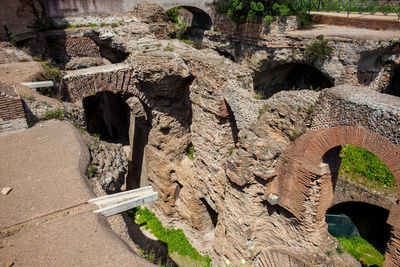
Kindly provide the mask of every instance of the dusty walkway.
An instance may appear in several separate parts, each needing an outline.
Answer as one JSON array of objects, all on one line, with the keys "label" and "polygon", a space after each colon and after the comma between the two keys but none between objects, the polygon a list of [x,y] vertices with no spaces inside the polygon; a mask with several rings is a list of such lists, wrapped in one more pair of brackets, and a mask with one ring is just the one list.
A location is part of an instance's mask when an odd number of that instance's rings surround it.
[{"label": "dusty walkway", "polygon": [[332,25],[320,24],[312,24],[314,25],[305,28],[301,30],[292,31],[286,33],[290,36],[296,37],[307,36],[314,36],[323,35],[327,37],[336,37],[357,40],[385,40],[387,41],[395,39],[400,39],[400,31],[390,30],[374,30],[370,29],[349,27]]},{"label": "dusty walkway", "polygon": [[153,266],[131,252],[125,243],[111,231],[104,218],[91,212],[94,208],[84,203],[94,196],[86,182],[86,178],[83,174],[86,170],[89,156],[86,146],[81,140],[76,129],[67,122],[55,121],[47,121],[32,128],[21,132],[12,133],[0,136],[0,189],[11,186],[12,190],[7,196],[0,195],[1,210],[0,217],[0,266],[4,266],[9,262],[16,266]]}]

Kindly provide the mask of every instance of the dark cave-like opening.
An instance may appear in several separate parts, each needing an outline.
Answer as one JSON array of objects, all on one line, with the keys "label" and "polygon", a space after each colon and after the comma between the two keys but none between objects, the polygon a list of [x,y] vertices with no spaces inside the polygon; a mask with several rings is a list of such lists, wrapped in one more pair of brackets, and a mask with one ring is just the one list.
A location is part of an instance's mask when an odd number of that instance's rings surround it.
[{"label": "dark cave-like opening", "polygon": [[208,203],[204,198],[202,198],[200,199],[205,206],[210,217],[213,227],[215,228],[218,222],[218,214]]},{"label": "dark cave-like opening", "polygon": [[87,131],[91,134],[99,135],[100,139],[115,143],[120,143],[127,146],[129,142],[130,109],[120,93],[115,94],[111,92],[100,92],[93,95],[88,96],[83,99],[83,109],[84,107],[87,126]]},{"label": "dark cave-like opening", "polygon": [[396,66],[398,67],[393,68],[390,81],[387,87],[383,92],[384,93],[400,97],[400,66]]},{"label": "dark cave-like opening", "polygon": [[268,98],[280,91],[308,89],[317,90],[327,88],[334,86],[333,82],[326,76],[324,74],[314,67],[303,63],[288,63],[277,67],[256,73],[254,77],[254,90],[262,95],[263,98]]},{"label": "dark cave-like opening", "polygon": [[220,55],[232,61],[233,62],[237,62],[235,58],[232,54],[227,51],[220,50],[216,49],[215,51]]},{"label": "dark cave-like opening", "polygon": [[[360,202],[343,202],[329,208],[326,213],[328,215],[344,215],[351,219],[351,221],[356,228],[355,235],[358,235],[365,239],[383,254],[385,253],[387,243],[390,237],[390,233],[391,227],[387,223],[389,211],[381,207],[366,203]],[[340,228],[339,232],[345,229],[346,225],[328,223],[328,231],[335,236],[344,236],[349,237],[349,236],[338,234],[337,228]]]},{"label": "dark cave-like opening", "polygon": [[190,25],[191,28],[196,28],[204,30],[209,30],[213,27],[213,22],[210,16],[204,11],[203,10],[193,6],[179,6],[166,12],[168,13],[167,14],[172,10],[176,9],[178,17],[179,23],[185,24],[186,25]]}]

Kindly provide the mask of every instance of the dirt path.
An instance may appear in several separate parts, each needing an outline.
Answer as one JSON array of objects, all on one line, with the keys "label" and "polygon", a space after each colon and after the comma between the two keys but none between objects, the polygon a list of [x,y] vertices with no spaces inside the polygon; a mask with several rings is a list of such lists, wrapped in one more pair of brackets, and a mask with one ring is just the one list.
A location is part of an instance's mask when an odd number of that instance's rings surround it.
[{"label": "dirt path", "polygon": [[89,187],[85,176],[89,155],[86,147],[80,138],[78,131],[70,123],[52,120],[39,124],[25,131],[7,134],[0,136],[0,189],[11,186],[12,190],[8,195],[0,195],[0,266],[4,266],[8,263],[14,263],[14,266],[128,266],[152,266],[129,250],[128,246],[110,229],[104,217],[92,213],[94,208],[84,203],[94,196]]},{"label": "dirt path", "polygon": [[370,29],[349,27],[332,25],[318,24],[313,25],[305,28],[305,29],[287,32],[287,34],[294,37],[309,36],[314,36],[323,35],[326,37],[334,37],[359,40],[384,40],[388,41],[400,38],[400,31],[390,30],[374,30]]}]

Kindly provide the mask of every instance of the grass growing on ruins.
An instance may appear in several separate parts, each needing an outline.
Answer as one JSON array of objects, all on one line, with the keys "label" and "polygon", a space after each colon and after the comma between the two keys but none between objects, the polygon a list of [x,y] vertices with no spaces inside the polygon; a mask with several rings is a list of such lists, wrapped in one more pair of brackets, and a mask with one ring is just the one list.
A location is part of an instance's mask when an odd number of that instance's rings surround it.
[{"label": "grass growing on ruins", "polygon": [[377,249],[364,239],[360,237],[353,237],[348,239],[343,237],[336,237],[345,250],[363,264],[367,266],[373,265],[382,266],[384,259],[384,255],[380,253]]},{"label": "grass growing on ruins", "polygon": [[164,228],[160,221],[156,217],[150,210],[146,208],[137,207],[128,213],[135,221],[138,225],[143,225],[145,229],[149,230],[159,241],[166,243],[168,250],[169,255],[178,254],[183,257],[187,257],[198,262],[203,266],[210,266],[211,260],[210,256],[203,256],[199,254],[195,248],[193,248],[181,228],[177,230]]},{"label": "grass growing on ruins", "polygon": [[[329,46],[328,42],[324,37],[323,35],[320,35],[315,38],[318,39],[314,41],[311,45],[306,48],[306,55],[309,61],[312,62],[317,59],[322,60],[322,61],[326,59],[331,55],[334,50],[331,46]],[[314,90],[317,91],[319,90]]]},{"label": "grass growing on ruins", "polygon": [[47,110],[45,111],[43,119],[46,120],[53,119],[57,119],[62,120],[64,117],[63,111],[60,109],[56,109],[54,110]]},{"label": "grass growing on ruins", "polygon": [[189,144],[187,148],[186,149],[186,154],[190,160],[194,160],[194,148],[192,144]]},{"label": "grass growing on ruins", "polygon": [[56,97],[57,95],[62,82],[62,78],[64,73],[57,67],[53,67],[50,62],[42,62],[42,66],[44,70],[44,71],[40,73],[35,76],[35,81],[53,81],[55,87],[51,87],[39,88],[36,90],[41,94],[50,97]]},{"label": "grass growing on ruins", "polygon": [[384,187],[388,187],[392,188],[396,186],[395,180],[391,172],[384,162],[381,161],[377,156],[370,152],[362,148],[354,146],[348,145],[344,145],[340,153],[342,160],[339,172],[341,174],[347,173],[348,174],[358,174],[363,176],[369,180],[379,185]]}]

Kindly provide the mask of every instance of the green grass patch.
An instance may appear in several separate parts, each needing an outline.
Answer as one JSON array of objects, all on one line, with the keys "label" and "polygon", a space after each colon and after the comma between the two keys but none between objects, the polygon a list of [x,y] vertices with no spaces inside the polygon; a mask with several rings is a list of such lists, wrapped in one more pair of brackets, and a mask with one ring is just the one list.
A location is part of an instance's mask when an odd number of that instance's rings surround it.
[{"label": "green grass patch", "polygon": [[52,110],[46,110],[46,112],[44,114],[44,120],[55,119],[57,119],[62,120],[64,117],[63,111],[62,110],[57,108],[58,109]]},{"label": "green grass patch", "polygon": [[382,266],[384,259],[384,255],[380,253],[377,249],[364,239],[360,237],[353,237],[348,239],[343,237],[336,237],[345,250],[359,261],[364,264],[368,266],[373,265]]},{"label": "green grass patch", "polygon": [[149,230],[158,240],[167,244],[168,250],[169,255],[176,253],[182,256],[187,257],[198,262],[203,266],[210,266],[211,260],[210,256],[203,256],[199,254],[195,248],[194,249],[181,229],[170,229],[164,228],[160,221],[156,217],[151,211],[146,208],[137,207],[129,212],[129,214],[134,219],[137,224],[143,225],[145,229]]},{"label": "green grass patch", "polygon": [[381,186],[386,187],[392,188],[396,187],[395,179],[394,179],[393,175],[385,163],[380,160],[377,156],[370,152],[362,148],[350,145],[344,145],[340,153],[342,160],[339,172],[340,174],[349,173],[355,173],[361,175],[367,179]]},{"label": "green grass patch", "polygon": [[186,154],[190,160],[194,160],[194,148],[192,144],[189,144],[187,148],[186,149]]}]

